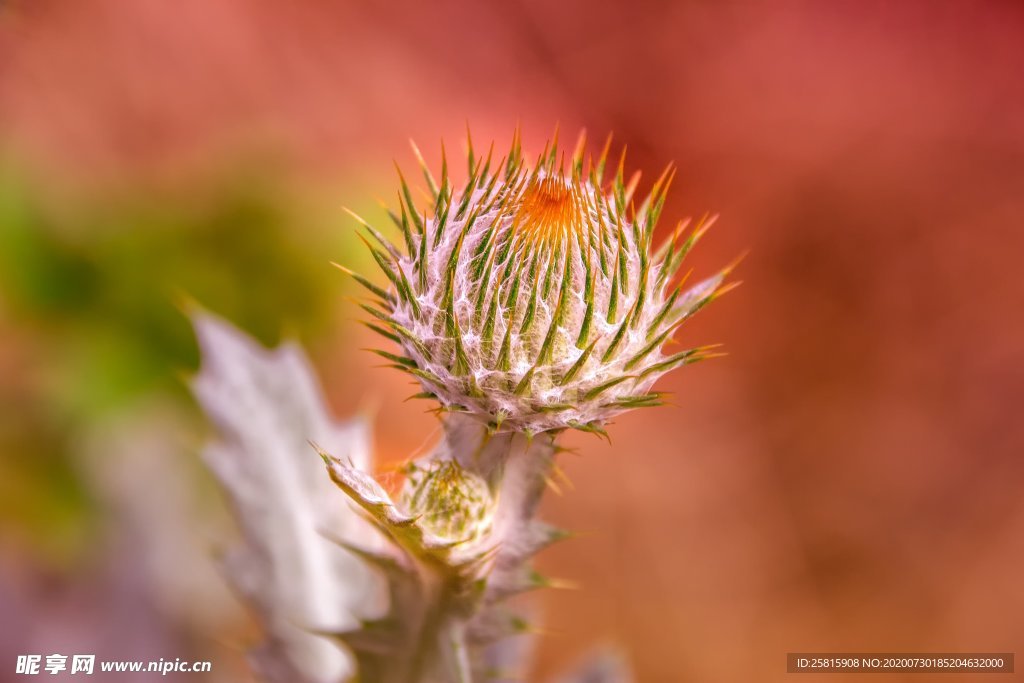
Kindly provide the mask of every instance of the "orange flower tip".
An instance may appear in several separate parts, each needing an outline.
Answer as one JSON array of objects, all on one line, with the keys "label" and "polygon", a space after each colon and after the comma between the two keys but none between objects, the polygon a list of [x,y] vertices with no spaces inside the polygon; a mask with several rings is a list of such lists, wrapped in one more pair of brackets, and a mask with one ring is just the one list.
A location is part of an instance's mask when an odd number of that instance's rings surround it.
[{"label": "orange flower tip", "polygon": [[584,228],[585,206],[577,188],[571,186],[560,175],[549,175],[542,178],[536,178],[526,190],[512,222],[526,235],[540,241],[549,239],[568,229],[579,234]]}]

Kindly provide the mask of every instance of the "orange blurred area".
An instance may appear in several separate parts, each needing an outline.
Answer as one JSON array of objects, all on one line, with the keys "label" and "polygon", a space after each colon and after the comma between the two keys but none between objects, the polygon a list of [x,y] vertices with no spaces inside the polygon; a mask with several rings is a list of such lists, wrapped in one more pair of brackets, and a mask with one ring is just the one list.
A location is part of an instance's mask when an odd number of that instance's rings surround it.
[{"label": "orange blurred area", "polygon": [[[538,595],[543,635],[536,644],[535,680],[548,680],[600,644],[621,647],[640,682],[786,681],[786,652],[1014,651],[1024,630],[1024,420],[1024,282],[1018,270],[1024,245],[1024,7],[1019,2],[794,2],[488,3],[199,2],[14,0],[0,4],[0,400],[0,662],[29,651],[91,647],[128,658],[191,656],[215,660],[210,681],[242,680],[242,652],[254,629],[217,575],[212,555],[228,517],[196,454],[208,432],[179,379],[198,363],[178,297],[194,298],[269,342],[297,335],[312,353],[337,416],[370,411],[382,470],[436,439],[437,424],[401,373],[377,368],[348,285],[327,263],[367,264],[342,205],[380,223],[396,193],[393,157],[412,175],[411,136],[436,167],[443,137],[450,159],[460,159],[468,122],[477,148],[506,146],[520,121],[527,153],[537,154],[558,122],[565,142],[586,127],[595,153],[610,131],[646,190],[670,160],[680,167],[658,230],[666,235],[682,217],[719,213],[721,218],[690,259],[697,278],[749,251],[736,273],[745,284],[682,328],[681,344],[723,343],[728,356],[679,371],[658,387],[673,392],[673,405],[630,413],[609,428],[611,443],[569,434],[562,466],[571,484],[545,499],[546,518],[581,535],[544,553],[540,568],[580,587]],[[157,498],[140,518],[136,491],[102,463],[118,447],[117,467]],[[874,677],[880,681],[923,680],[909,674]],[[946,673],[949,683],[977,678]]]}]

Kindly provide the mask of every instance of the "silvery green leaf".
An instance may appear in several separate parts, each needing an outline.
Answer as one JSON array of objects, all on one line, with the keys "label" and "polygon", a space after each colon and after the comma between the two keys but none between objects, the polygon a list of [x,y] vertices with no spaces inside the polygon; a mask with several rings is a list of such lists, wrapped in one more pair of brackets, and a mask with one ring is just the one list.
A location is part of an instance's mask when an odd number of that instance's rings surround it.
[{"label": "silvery green leaf", "polygon": [[385,609],[382,584],[372,570],[347,551],[325,538],[326,534],[360,546],[372,546],[379,539],[323,474],[322,463],[309,442],[316,442],[356,466],[368,469],[370,459],[368,429],[362,420],[337,423],[329,415],[306,356],[296,344],[285,344],[273,350],[265,349],[237,329],[203,311],[192,317],[202,355],[202,369],[192,383],[194,394],[216,428],[218,438],[204,450],[203,457],[231,499],[244,540],[225,557],[226,571],[240,593],[255,607],[265,626],[268,641],[254,658],[265,679],[282,683],[333,683],[348,679],[355,673],[351,655],[312,631],[340,631],[357,626],[361,619],[375,617]]}]

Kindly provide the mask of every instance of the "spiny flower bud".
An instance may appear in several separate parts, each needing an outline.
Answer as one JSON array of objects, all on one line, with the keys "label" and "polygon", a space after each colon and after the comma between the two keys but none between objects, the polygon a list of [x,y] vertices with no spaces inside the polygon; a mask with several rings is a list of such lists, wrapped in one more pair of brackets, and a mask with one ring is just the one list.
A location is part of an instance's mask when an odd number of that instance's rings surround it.
[{"label": "spiny flower bud", "polygon": [[660,404],[663,395],[649,390],[658,377],[676,367],[708,358],[710,346],[669,353],[664,348],[680,324],[728,288],[722,282],[729,268],[687,290],[673,281],[684,256],[714,220],[703,219],[683,238],[688,222],[681,222],[667,242],[652,254],[653,233],[674,173],[670,165],[637,210],[632,202],[639,176],[624,182],[624,150],[615,177],[607,187],[603,183],[609,143],[596,162],[583,159],[583,135],[566,169],[555,138],[530,167],[524,162],[517,130],[509,154],[493,165],[493,146],[485,158],[477,158],[469,143],[467,182],[458,191],[451,185],[445,159],[439,185],[419,157],[434,202],[429,211],[417,210],[404,176],[396,224],[402,231],[404,251],[362,222],[381,247],[370,245],[372,255],[392,285],[388,291],[356,276],[380,301],[363,307],[384,324],[370,326],[401,345],[402,355],[377,351],[423,383],[426,397],[436,397],[445,409],[470,413],[497,430],[536,432],[572,428],[604,433],[600,425],[623,410]]},{"label": "spiny flower bud", "polygon": [[469,544],[487,536],[493,527],[494,503],[486,482],[477,475],[463,468],[454,460],[433,461],[425,466],[413,464],[406,466],[407,478],[399,503],[410,514],[419,518],[425,529],[443,539]]}]

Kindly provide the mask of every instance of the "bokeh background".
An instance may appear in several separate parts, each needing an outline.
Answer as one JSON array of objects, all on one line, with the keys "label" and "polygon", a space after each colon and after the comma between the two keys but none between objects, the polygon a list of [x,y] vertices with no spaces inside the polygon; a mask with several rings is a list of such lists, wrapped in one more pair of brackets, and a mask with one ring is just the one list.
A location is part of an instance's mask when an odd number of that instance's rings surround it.
[{"label": "bokeh background", "polygon": [[558,121],[567,138],[585,126],[597,143],[612,131],[649,182],[672,159],[681,169],[662,221],[715,210],[723,218],[691,258],[698,276],[750,250],[738,274],[745,284],[687,325],[681,340],[725,343],[728,357],[685,369],[663,383],[675,405],[629,414],[611,428],[612,443],[570,435],[564,468],[574,485],[544,503],[548,518],[583,535],[544,554],[541,567],[582,587],[539,596],[546,632],[536,651],[535,680],[543,680],[603,644],[622,647],[641,682],[783,681],[787,651],[1024,651],[1024,277],[1024,5],[1018,2],[541,2],[360,3],[299,1],[7,0],[0,7],[0,680],[12,679],[16,654],[81,651],[132,659],[213,659],[212,681],[245,680],[243,650],[256,631],[215,571],[214,550],[231,530],[223,501],[196,455],[209,431],[182,381],[199,361],[180,302],[193,298],[269,343],[297,336],[311,352],[337,415],[371,411],[381,467],[402,460],[437,428],[398,372],[375,369],[348,283],[327,261],[366,264],[342,205],[380,222],[396,188],[392,158],[412,169],[409,136],[436,162],[442,137],[457,151],[468,121],[478,146],[507,144],[517,120],[535,153]]}]

